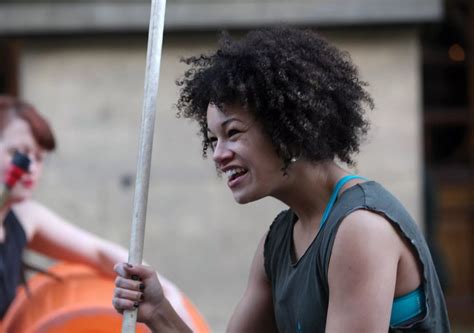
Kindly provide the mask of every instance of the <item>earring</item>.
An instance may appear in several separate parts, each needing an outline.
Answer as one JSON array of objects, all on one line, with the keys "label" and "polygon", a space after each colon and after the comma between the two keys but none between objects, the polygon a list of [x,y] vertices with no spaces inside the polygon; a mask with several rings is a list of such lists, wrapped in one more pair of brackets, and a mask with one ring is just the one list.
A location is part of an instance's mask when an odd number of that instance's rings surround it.
[{"label": "earring", "polygon": [[298,159],[297,157],[292,157],[290,160],[291,163],[295,163]]}]

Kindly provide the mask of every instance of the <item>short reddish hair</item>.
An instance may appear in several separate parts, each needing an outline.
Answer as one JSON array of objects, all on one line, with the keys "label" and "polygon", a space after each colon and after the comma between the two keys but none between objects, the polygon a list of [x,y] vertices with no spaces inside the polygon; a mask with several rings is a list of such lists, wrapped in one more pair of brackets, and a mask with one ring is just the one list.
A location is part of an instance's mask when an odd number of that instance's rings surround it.
[{"label": "short reddish hair", "polygon": [[4,130],[13,117],[17,117],[27,122],[31,129],[33,136],[40,147],[48,151],[53,151],[56,146],[55,138],[51,128],[48,122],[37,110],[33,105],[10,96],[0,95],[0,133]]}]

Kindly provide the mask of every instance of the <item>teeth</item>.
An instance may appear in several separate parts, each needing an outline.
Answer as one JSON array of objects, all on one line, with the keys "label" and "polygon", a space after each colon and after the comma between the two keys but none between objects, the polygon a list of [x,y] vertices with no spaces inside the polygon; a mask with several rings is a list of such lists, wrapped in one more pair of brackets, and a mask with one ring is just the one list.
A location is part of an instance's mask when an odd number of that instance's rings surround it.
[{"label": "teeth", "polygon": [[242,168],[233,168],[235,169],[230,169],[225,171],[225,173],[229,180],[232,176],[233,176],[238,173],[242,173],[246,171]]}]

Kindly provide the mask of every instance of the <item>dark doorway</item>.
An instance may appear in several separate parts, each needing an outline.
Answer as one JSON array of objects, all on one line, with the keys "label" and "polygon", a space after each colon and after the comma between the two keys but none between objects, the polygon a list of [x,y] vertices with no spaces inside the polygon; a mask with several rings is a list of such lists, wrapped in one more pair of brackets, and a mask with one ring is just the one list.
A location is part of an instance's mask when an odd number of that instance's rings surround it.
[{"label": "dark doorway", "polygon": [[445,291],[449,314],[454,326],[474,327],[474,239],[474,67],[473,51],[474,43],[474,3],[470,0],[445,0],[445,17],[442,22],[424,27],[422,33],[423,55],[423,89],[425,161],[426,170],[425,175],[426,184],[425,203],[426,228],[428,240],[432,247],[433,256]]},{"label": "dark doorway", "polygon": [[0,94],[6,94],[16,96],[18,95],[18,69],[19,59],[20,43],[15,40],[4,39],[0,39]]}]

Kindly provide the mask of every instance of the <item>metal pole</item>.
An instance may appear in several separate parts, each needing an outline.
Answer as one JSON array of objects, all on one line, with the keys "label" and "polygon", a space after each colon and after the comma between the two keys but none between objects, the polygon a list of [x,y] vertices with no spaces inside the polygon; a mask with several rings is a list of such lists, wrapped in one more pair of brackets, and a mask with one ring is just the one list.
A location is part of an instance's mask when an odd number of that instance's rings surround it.
[{"label": "metal pole", "polygon": [[[152,149],[155,119],[156,99],[158,91],[160,67],[164,25],[166,0],[152,0],[151,7],[147,54],[145,77],[144,98],[139,144],[139,150],[134,200],[133,207],[133,213],[128,263],[132,264],[141,264],[142,260],[147,203]],[[134,333],[137,316],[137,309],[130,311],[125,311],[123,316],[122,333]]]}]

